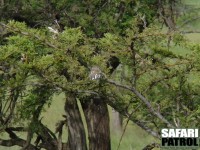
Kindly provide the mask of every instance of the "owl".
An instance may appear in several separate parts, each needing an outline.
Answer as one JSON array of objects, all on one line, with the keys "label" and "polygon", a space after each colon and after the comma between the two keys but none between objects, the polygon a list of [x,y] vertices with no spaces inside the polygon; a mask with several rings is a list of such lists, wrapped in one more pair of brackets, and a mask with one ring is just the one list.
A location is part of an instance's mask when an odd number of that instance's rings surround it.
[{"label": "owl", "polygon": [[24,64],[26,62],[27,63],[28,58],[26,54],[22,53],[21,56],[21,60]]},{"label": "owl", "polygon": [[102,77],[102,73],[99,67],[95,66],[94,65],[91,69],[89,76],[90,79],[92,80],[96,80],[101,78]]}]

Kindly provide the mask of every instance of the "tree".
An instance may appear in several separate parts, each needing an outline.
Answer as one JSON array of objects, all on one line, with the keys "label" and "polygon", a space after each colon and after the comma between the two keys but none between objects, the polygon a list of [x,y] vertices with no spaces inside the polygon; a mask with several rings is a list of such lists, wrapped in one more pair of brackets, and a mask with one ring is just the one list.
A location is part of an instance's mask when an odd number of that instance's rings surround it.
[{"label": "tree", "polygon": [[[110,149],[109,119],[107,105],[108,104],[122,114],[127,117],[139,126],[158,138],[160,129],[164,127],[186,127],[190,126],[192,121],[194,126],[199,126],[198,118],[199,114],[198,92],[188,79],[194,72],[198,74],[198,57],[192,58],[197,53],[200,47],[187,44],[183,36],[177,31],[171,30],[166,33],[159,29],[160,25],[157,16],[159,1],[148,1],[144,0],[141,6],[140,1],[131,2],[113,1],[94,1],[91,3],[84,1],[72,1],[68,3],[64,0],[59,3],[43,1],[42,3],[37,1],[30,1],[26,3],[22,1],[16,2],[1,3],[3,6],[1,10],[2,18],[1,20],[12,19],[25,22],[27,24],[13,21],[6,23],[1,23],[2,28],[6,30],[1,41],[0,53],[1,79],[0,77],[1,105],[1,117],[2,131],[8,133],[11,139],[9,140],[0,139],[0,144],[6,146],[18,145],[26,149],[37,149],[41,148],[50,149],[87,149],[86,144],[85,131],[77,104],[77,100],[80,100],[87,123],[89,139],[89,149]],[[58,137],[46,126],[41,121],[40,115],[43,108],[51,102],[52,94],[64,92],[66,96],[66,101],[65,105],[66,115],[63,120],[59,121],[57,128]],[[98,66],[102,72],[102,77],[97,80],[91,80],[89,77],[91,66]],[[174,48],[178,46],[191,50],[191,55],[186,56],[175,53]],[[119,64],[125,66],[127,71],[123,81],[119,82],[120,75],[114,72],[119,71]],[[65,124],[68,128],[68,143],[62,143],[62,129]],[[20,139],[15,132],[19,131],[27,131],[27,139]],[[51,33],[47,27],[51,23],[52,29],[57,28],[58,32]],[[165,1],[161,5],[167,7],[175,1]],[[38,137],[33,145],[31,141],[34,134]],[[17,126],[21,123],[24,123],[25,128]],[[77,138],[78,143],[75,143],[75,138]],[[13,11],[6,12],[12,8]],[[73,129],[72,124],[76,126]]]}]

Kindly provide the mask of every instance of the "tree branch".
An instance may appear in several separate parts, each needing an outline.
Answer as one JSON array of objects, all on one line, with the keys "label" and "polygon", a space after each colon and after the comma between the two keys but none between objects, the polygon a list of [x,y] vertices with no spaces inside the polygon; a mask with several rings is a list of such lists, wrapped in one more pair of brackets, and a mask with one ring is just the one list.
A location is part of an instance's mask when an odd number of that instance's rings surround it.
[{"label": "tree branch", "polygon": [[198,20],[199,18],[200,20],[200,16],[196,16],[196,17],[188,19],[189,20],[184,21],[181,25],[177,27],[179,29],[191,22],[194,21]]},{"label": "tree branch", "polygon": [[126,85],[123,85],[111,80],[107,80],[107,82],[118,87],[120,87],[124,89],[126,89],[134,93],[147,107],[152,114],[157,117],[163,122],[166,124],[167,124],[168,127],[172,127],[173,129],[174,125],[171,124],[167,119],[154,109],[148,99],[145,97],[133,87],[130,87]]},{"label": "tree branch", "polygon": [[196,33],[200,33],[200,31],[194,30],[190,31],[180,31],[180,33],[185,34]]},{"label": "tree branch", "polygon": [[[15,145],[22,147],[26,144],[26,141],[22,139],[18,138],[14,139],[6,140],[0,139],[0,145],[8,147],[17,146]],[[38,150],[38,148],[37,148],[31,144],[30,144],[28,148],[28,150]]]},{"label": "tree branch", "polygon": [[[17,145],[21,147],[23,147],[26,143],[26,141],[18,137],[11,129],[7,128],[4,130],[10,135],[8,136],[12,139],[6,140],[0,139],[0,145],[4,146],[9,147]],[[29,145],[28,150],[38,150],[34,145],[30,144]]]},{"label": "tree branch", "polygon": [[159,134],[148,127],[142,122],[138,120],[134,119],[131,120],[137,125],[143,129],[147,132],[151,134],[153,136],[157,138],[160,138],[160,135]]},{"label": "tree branch", "polygon": [[9,130],[22,132],[25,131],[27,131],[27,129],[23,127],[8,127]]}]

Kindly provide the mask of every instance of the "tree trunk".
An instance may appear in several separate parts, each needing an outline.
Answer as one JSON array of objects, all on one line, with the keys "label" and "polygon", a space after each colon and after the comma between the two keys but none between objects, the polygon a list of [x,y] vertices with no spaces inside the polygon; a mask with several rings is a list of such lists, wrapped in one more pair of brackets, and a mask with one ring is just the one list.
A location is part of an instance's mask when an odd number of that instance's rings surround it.
[{"label": "tree trunk", "polygon": [[122,116],[119,114],[120,113],[115,110],[113,110],[112,113],[112,118],[111,123],[112,129],[113,129],[115,133],[121,133],[122,131]]},{"label": "tree trunk", "polygon": [[76,99],[74,94],[70,94],[65,96],[68,96],[65,103],[65,109],[67,117],[68,133],[68,144],[67,146],[69,150],[87,150],[87,146],[86,141],[85,131],[82,120],[81,116]]},{"label": "tree trunk", "polygon": [[110,136],[109,119],[109,115],[107,106],[105,102],[101,98],[91,97],[93,98],[89,98],[86,100],[81,102],[84,113],[86,120],[88,129],[89,145],[89,150],[109,150],[111,149],[110,140]]}]

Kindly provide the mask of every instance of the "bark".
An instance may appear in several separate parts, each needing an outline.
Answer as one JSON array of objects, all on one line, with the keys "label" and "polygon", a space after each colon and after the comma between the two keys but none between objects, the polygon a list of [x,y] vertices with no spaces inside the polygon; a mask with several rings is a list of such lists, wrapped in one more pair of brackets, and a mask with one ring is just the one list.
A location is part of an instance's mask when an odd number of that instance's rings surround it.
[{"label": "bark", "polygon": [[[57,139],[55,135],[51,130],[41,123],[41,121],[38,122],[38,127],[41,129],[36,132],[36,133],[38,136],[35,142],[35,145],[39,145],[38,146],[47,150],[57,150],[58,146]],[[38,142],[37,144],[37,140],[39,140]]]},{"label": "bark", "polygon": [[81,116],[76,99],[74,94],[69,94],[66,100],[65,105],[65,109],[67,117],[68,133],[68,139],[67,148],[70,150],[87,150],[87,146],[86,141],[85,131],[82,120]]},{"label": "bark", "polygon": [[119,114],[120,113],[115,110],[113,110],[112,113],[112,119],[111,123],[113,123],[111,125],[114,132],[121,133],[122,131],[122,116]]},{"label": "bark", "polygon": [[89,146],[89,150],[109,150],[111,149],[110,140],[110,135],[109,120],[109,116],[108,109],[106,104],[102,98],[92,97],[88,97],[87,100],[81,102],[84,113],[86,119],[88,130]]},{"label": "bark", "polygon": [[170,1],[166,3],[165,1],[159,0],[158,1],[158,12],[160,16],[163,20],[166,26],[168,27],[169,31],[169,32],[173,31],[177,29],[176,23],[176,19],[179,14],[178,9],[177,11],[176,5],[180,5],[180,2],[173,0]]},{"label": "bark", "polygon": [[1,0],[0,2],[0,6],[3,7],[4,5],[4,0]]}]

